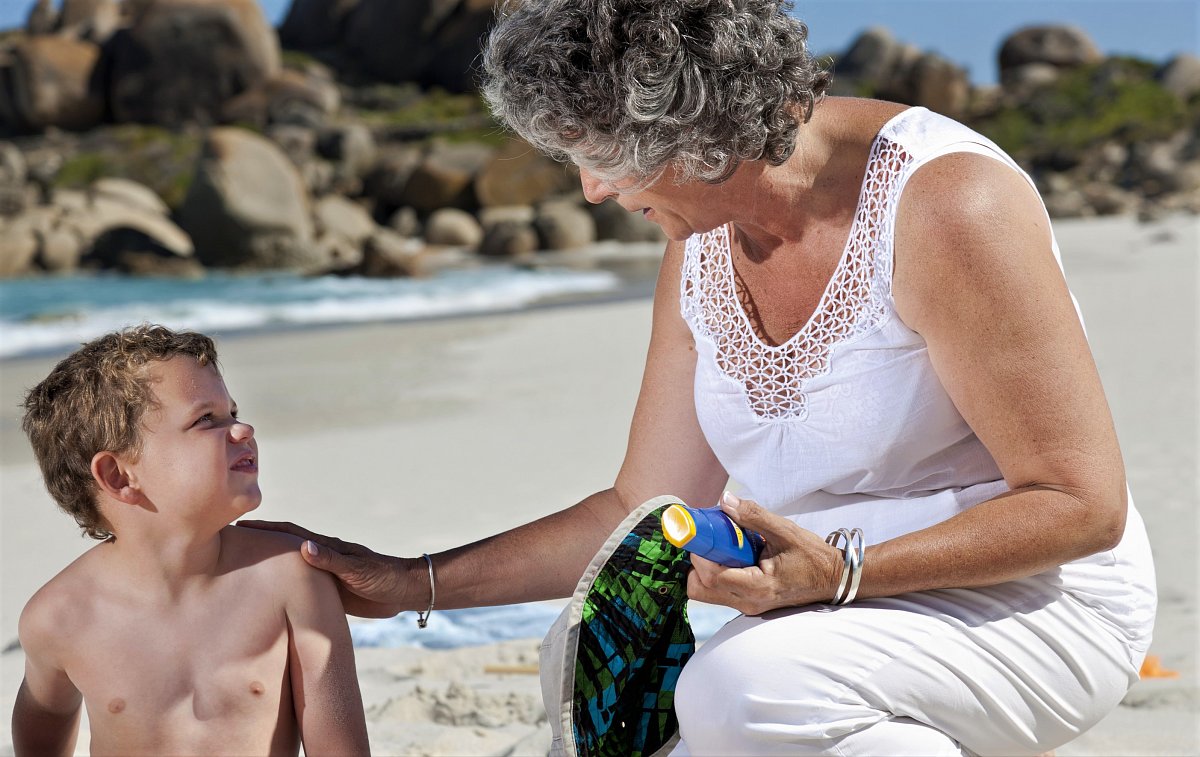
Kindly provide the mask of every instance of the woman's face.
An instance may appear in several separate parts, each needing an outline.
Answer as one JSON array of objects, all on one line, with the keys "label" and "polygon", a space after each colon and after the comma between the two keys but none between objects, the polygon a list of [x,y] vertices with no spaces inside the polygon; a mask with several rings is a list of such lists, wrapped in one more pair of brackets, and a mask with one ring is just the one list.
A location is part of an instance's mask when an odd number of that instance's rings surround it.
[{"label": "woman's face", "polygon": [[585,197],[590,203],[599,204],[610,198],[627,211],[642,213],[645,218],[659,225],[670,240],[682,241],[695,234],[710,231],[725,222],[715,211],[715,187],[695,180],[676,185],[669,173],[648,187],[639,189],[635,180],[604,181],[580,166],[581,183]]}]

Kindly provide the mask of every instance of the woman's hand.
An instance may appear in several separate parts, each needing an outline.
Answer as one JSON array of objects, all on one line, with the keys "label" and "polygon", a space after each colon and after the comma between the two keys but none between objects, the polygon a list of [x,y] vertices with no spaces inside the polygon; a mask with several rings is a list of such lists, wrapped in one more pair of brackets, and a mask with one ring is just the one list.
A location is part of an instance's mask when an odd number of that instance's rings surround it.
[{"label": "woman's hand", "polygon": [[693,568],[688,577],[688,594],[691,599],[731,607],[747,615],[757,615],[773,609],[832,601],[844,564],[842,552],[825,542],[815,534],[749,500],[742,500],[727,492],[722,499],[722,510],[744,529],[759,532],[767,543],[756,567],[728,568],[695,555],[691,559]]},{"label": "woman's hand", "polygon": [[[288,533],[306,540],[300,547],[303,558],[312,566],[331,573],[339,580],[338,588],[345,613],[359,617],[376,618],[392,617],[402,610],[414,607],[428,600],[429,588],[416,581],[417,576],[427,583],[424,561],[420,558],[406,559],[382,555],[360,545],[315,533],[289,522],[245,520],[237,522],[238,526]],[[420,572],[413,572],[419,566]]]}]

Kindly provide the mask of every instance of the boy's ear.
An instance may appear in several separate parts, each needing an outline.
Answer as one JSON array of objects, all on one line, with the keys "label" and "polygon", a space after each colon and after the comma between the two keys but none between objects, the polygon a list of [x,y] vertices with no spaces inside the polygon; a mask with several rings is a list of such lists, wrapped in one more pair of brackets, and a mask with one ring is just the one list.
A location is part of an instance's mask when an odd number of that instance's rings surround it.
[{"label": "boy's ear", "polygon": [[131,481],[124,468],[122,461],[112,452],[102,451],[95,454],[92,459],[90,468],[92,476],[101,490],[109,496],[119,501],[131,504],[137,503],[140,494],[137,488]]}]

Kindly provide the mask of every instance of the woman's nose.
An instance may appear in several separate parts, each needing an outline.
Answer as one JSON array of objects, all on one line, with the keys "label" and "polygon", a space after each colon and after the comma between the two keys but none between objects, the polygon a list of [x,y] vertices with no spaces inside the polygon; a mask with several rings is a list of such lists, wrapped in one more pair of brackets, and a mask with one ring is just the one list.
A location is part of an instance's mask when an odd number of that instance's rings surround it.
[{"label": "woman's nose", "polygon": [[591,203],[596,204],[600,204],[616,193],[607,188],[605,183],[585,169],[580,168],[580,179],[585,198]]}]

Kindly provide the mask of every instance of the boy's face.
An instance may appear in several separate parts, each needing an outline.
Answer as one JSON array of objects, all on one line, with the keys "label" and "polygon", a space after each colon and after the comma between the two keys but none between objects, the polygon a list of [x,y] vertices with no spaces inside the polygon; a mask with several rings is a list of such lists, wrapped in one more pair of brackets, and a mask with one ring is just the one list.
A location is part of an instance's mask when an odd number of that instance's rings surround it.
[{"label": "boy's face", "polygon": [[237,408],[215,368],[200,365],[191,356],[179,356],[147,366],[159,407],[146,410],[142,422],[142,452],[137,462],[127,465],[131,481],[159,511],[195,524],[221,527],[258,506],[262,500],[258,482],[258,453],[251,426],[236,420]]}]

